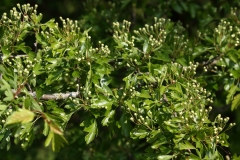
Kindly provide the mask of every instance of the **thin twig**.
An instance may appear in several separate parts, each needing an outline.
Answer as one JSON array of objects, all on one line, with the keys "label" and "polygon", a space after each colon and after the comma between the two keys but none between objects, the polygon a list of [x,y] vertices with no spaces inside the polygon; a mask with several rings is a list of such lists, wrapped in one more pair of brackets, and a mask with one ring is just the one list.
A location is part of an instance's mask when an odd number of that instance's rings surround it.
[{"label": "thin twig", "polygon": [[[79,92],[69,92],[65,93],[59,93],[47,94],[43,94],[40,98],[40,99],[45,100],[53,100],[66,99],[70,97],[75,98],[77,98],[79,96]],[[29,94],[35,98],[36,98],[36,92],[29,92]],[[14,89],[13,91],[14,95],[16,92]]]}]

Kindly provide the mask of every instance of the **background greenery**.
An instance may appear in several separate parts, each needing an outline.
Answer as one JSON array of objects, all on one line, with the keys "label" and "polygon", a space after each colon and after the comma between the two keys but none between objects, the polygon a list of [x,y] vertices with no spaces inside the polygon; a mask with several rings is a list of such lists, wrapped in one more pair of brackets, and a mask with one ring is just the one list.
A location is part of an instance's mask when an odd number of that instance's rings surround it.
[{"label": "background greenery", "polygon": [[[190,39],[194,45],[199,30],[204,33],[208,30],[214,30],[220,22],[222,18],[229,17],[232,7],[240,8],[240,2],[236,0],[229,1],[225,0],[194,0],[188,0],[184,1],[178,0],[171,0],[167,1],[163,0],[123,0],[119,1],[115,0],[110,1],[98,0],[55,0],[50,1],[38,0],[1,0],[0,5],[0,15],[16,6],[17,3],[24,4],[29,3],[32,5],[38,4],[38,12],[43,14],[43,23],[53,18],[60,23],[59,17],[68,18],[75,20],[79,20],[81,28],[85,30],[92,27],[90,34],[94,45],[97,45],[100,40],[109,46],[114,42],[112,38],[112,23],[127,20],[132,23],[131,30],[144,26],[144,24],[152,24],[154,17],[160,17],[169,18],[173,21],[177,22],[181,22],[186,29]],[[52,153],[51,148],[44,148],[43,145],[45,138],[41,137],[36,140],[28,150],[24,151],[18,146],[13,145],[10,151],[0,150],[0,158],[3,154],[6,159],[46,159],[47,156],[50,159],[79,159],[79,157],[85,157],[86,160],[94,153],[99,153],[98,157],[109,155],[113,160],[115,156],[127,159],[137,158],[140,154],[144,146],[136,146],[127,144],[141,144],[141,142],[137,143],[131,143],[132,140],[124,138],[114,137],[111,140],[98,138],[103,132],[99,131],[99,136],[89,145],[85,145],[84,137],[85,133],[81,130],[76,128],[81,120],[81,115],[74,115],[71,120],[68,126],[68,131],[65,138],[71,137],[72,142],[58,153]],[[207,84],[206,88],[213,93],[215,97],[211,114],[213,119],[219,112],[224,116],[230,117],[230,121],[238,123],[235,127],[228,131],[229,136],[230,150],[224,150],[223,153],[228,154],[232,154],[236,153],[240,156],[240,140],[238,136],[240,133],[240,106],[238,109],[231,111],[231,106],[226,104],[226,97],[227,93],[224,89],[224,85],[220,79],[217,84]],[[199,57],[196,61],[201,62],[205,61],[204,57]],[[101,130],[107,130],[104,126]],[[119,143],[123,144],[118,147]]]}]

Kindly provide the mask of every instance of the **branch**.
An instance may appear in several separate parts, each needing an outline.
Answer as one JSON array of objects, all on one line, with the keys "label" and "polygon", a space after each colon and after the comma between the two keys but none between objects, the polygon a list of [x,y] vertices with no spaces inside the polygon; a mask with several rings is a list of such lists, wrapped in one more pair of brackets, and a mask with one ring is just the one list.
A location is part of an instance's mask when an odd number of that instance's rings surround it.
[{"label": "branch", "polygon": [[[75,98],[79,96],[79,92],[69,92],[65,93],[61,93],[47,94],[43,94],[40,98],[40,99],[45,100],[55,100],[62,99],[66,99],[70,97]],[[30,95],[34,97],[36,97],[36,92],[29,92]]]},{"label": "branch", "polygon": [[[69,92],[65,93],[59,93],[47,94],[43,94],[40,98],[40,99],[45,100],[53,100],[66,99],[70,97],[75,98],[77,98],[79,96],[79,92]],[[36,92],[28,92],[29,94],[35,98],[36,98]],[[13,90],[13,94],[17,93],[16,92],[16,90]]]}]

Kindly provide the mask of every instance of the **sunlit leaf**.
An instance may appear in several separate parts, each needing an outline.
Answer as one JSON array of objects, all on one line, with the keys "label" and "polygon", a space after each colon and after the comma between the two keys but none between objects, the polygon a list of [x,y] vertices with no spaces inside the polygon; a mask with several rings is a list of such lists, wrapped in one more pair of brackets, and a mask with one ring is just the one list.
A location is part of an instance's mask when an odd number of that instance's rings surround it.
[{"label": "sunlit leaf", "polygon": [[49,146],[50,142],[52,142],[52,150],[55,152],[57,152],[63,147],[67,144],[69,143],[67,141],[62,135],[56,134],[55,133],[50,131],[47,138],[45,142],[45,146]]},{"label": "sunlit leaf", "polygon": [[64,137],[64,136],[58,134],[54,134],[53,136],[52,143],[52,150],[57,152],[66,145],[69,143],[67,141]]},{"label": "sunlit leaf", "polygon": [[131,132],[132,133],[130,133],[132,138],[134,139],[139,138],[140,139],[144,138],[149,135],[149,131],[146,129],[142,127],[136,127],[138,128],[134,128]]},{"label": "sunlit leaf", "polygon": [[4,60],[8,59],[11,53],[9,48],[11,47],[8,46],[5,46],[1,47],[2,49],[1,48],[3,55],[2,59]]},{"label": "sunlit leaf", "polygon": [[58,125],[53,122],[50,122],[49,124],[50,130],[56,134],[63,135],[63,133],[61,129],[60,129]]},{"label": "sunlit leaf", "polygon": [[46,137],[48,135],[49,131],[49,126],[47,122],[45,120],[44,123],[44,128],[43,133]]},{"label": "sunlit leaf", "polygon": [[157,140],[157,141],[154,142],[151,146],[151,148],[156,149],[158,148],[163,144],[167,143],[167,140],[165,136],[161,134],[158,135],[160,135]]},{"label": "sunlit leaf", "polygon": [[50,143],[54,135],[54,133],[53,132],[49,132],[47,139],[45,141],[45,147],[49,146]]},{"label": "sunlit leaf", "polygon": [[189,159],[194,160],[200,160],[202,159],[197,156],[193,154],[190,154]]},{"label": "sunlit leaf", "polygon": [[57,70],[59,71],[56,71],[52,73],[51,72],[46,80],[46,85],[50,85],[51,84],[55,81],[59,79],[59,78],[62,74],[62,70]]},{"label": "sunlit leaf", "polygon": [[110,118],[112,118],[114,116],[115,112],[115,110],[114,110],[109,111],[111,112],[107,111],[106,110],[105,117],[102,121],[102,125],[105,126],[107,126],[110,120]]},{"label": "sunlit leaf", "polygon": [[235,96],[232,102],[231,110],[233,110],[237,108],[238,106],[239,108],[240,102],[240,94],[239,94]]},{"label": "sunlit leaf", "polygon": [[236,92],[238,87],[236,86],[232,86],[228,93],[226,101],[227,104],[230,104],[231,100],[232,102],[233,97]]},{"label": "sunlit leaf", "polygon": [[55,20],[56,19],[52,19],[45,23],[46,26],[50,28],[54,28],[55,26],[55,22],[54,24]]},{"label": "sunlit leaf", "polygon": [[133,104],[131,99],[127,101],[125,101],[125,103],[132,111],[136,111],[136,108],[134,104]]},{"label": "sunlit leaf", "polygon": [[149,91],[147,90],[141,90],[141,93],[136,95],[139,97],[146,98],[151,98],[150,94],[149,96]]},{"label": "sunlit leaf", "polygon": [[179,146],[180,150],[191,149],[196,149],[190,142],[186,141],[184,142],[186,143],[179,143]]},{"label": "sunlit leaf", "polygon": [[23,124],[31,122],[34,118],[35,114],[34,116],[34,113],[28,110],[24,109],[19,109],[19,110],[12,113],[12,115],[7,118],[6,125],[17,123],[21,123]]},{"label": "sunlit leaf", "polygon": [[84,131],[89,133],[85,136],[85,140],[87,144],[88,144],[93,141],[96,136],[98,131],[97,126],[96,120],[94,120],[94,122],[89,126],[84,128]]},{"label": "sunlit leaf", "polygon": [[7,109],[7,105],[1,104],[0,105],[0,116],[1,114],[1,113],[5,111]]},{"label": "sunlit leaf", "polygon": [[159,160],[169,160],[173,158],[173,155],[161,155],[156,158]]},{"label": "sunlit leaf", "polygon": [[148,42],[146,40],[143,45],[143,52],[146,52],[148,48]]}]

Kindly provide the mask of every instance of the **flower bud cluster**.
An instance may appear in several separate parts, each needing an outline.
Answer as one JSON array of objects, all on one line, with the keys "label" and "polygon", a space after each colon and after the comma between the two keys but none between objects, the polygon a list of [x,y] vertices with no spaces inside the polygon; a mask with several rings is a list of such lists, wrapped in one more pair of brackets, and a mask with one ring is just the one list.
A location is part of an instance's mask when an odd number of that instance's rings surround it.
[{"label": "flower bud cluster", "polygon": [[127,108],[129,112],[131,115],[130,120],[135,123],[139,125],[142,125],[148,128],[152,128],[153,120],[153,114],[151,110],[145,108],[144,106],[140,105],[139,104],[138,108],[134,105],[136,104],[132,104],[131,108],[135,108],[136,110],[136,112],[132,113],[130,108],[129,107]]},{"label": "flower bud cluster", "polygon": [[[227,44],[233,44],[235,46],[239,46],[240,44],[239,45],[240,33],[240,29],[238,25],[236,25],[232,22],[230,22],[226,20],[221,20],[221,21],[217,28],[215,28],[215,31],[216,35],[215,33],[216,40],[219,46],[221,46],[225,40],[226,41],[229,43]],[[225,50],[222,51],[225,52]]]},{"label": "flower bud cluster", "polygon": [[149,26],[147,23],[144,28],[139,28],[138,30],[134,30],[134,32],[140,39],[144,39],[148,38],[148,43],[152,46],[150,47],[156,48],[162,45],[163,42],[164,44],[168,31],[167,32],[166,27],[170,22],[171,24],[170,20],[167,20],[163,18],[157,19],[155,16],[154,21],[155,19],[155,24],[153,26]]},{"label": "flower bud cluster", "polygon": [[[15,71],[19,74],[18,75],[25,77],[29,75],[33,69],[34,65],[36,64],[36,60],[32,60],[28,57],[18,57],[18,55],[14,61],[15,65],[17,66],[16,68],[17,70]],[[35,73],[33,73],[33,76],[36,77]]]},{"label": "flower bud cluster", "polygon": [[131,51],[131,48],[134,47],[135,42],[133,41],[135,41],[135,37],[134,36],[130,37],[129,35],[129,31],[131,23],[132,22],[129,22],[125,20],[124,20],[121,26],[118,22],[113,23],[114,32],[113,37],[115,41],[118,45],[123,47],[125,49]]},{"label": "flower bud cluster", "polygon": [[[74,21],[68,18],[66,18],[66,20],[61,17],[60,18],[61,22],[62,20],[63,28],[63,32],[67,37],[68,35],[69,41],[74,40],[74,38],[81,38],[80,29],[78,22],[79,21],[74,20],[76,21]],[[88,38],[88,35],[86,31],[84,35],[85,36]],[[54,28],[58,29],[58,23],[54,23],[56,24],[56,27]]]},{"label": "flower bud cluster", "polygon": [[[4,28],[4,33],[2,39],[2,44],[0,45],[7,46],[13,46],[17,43],[21,44],[19,43],[25,38],[28,33],[27,29],[33,26],[35,22],[33,18],[37,16],[36,10],[37,6],[31,7],[30,4],[25,4],[21,6],[20,4],[17,4],[17,8],[15,7],[11,10],[9,15],[6,13],[3,14],[1,19],[0,20],[0,26]],[[8,52],[13,52],[13,49],[10,49],[12,50]]]}]

